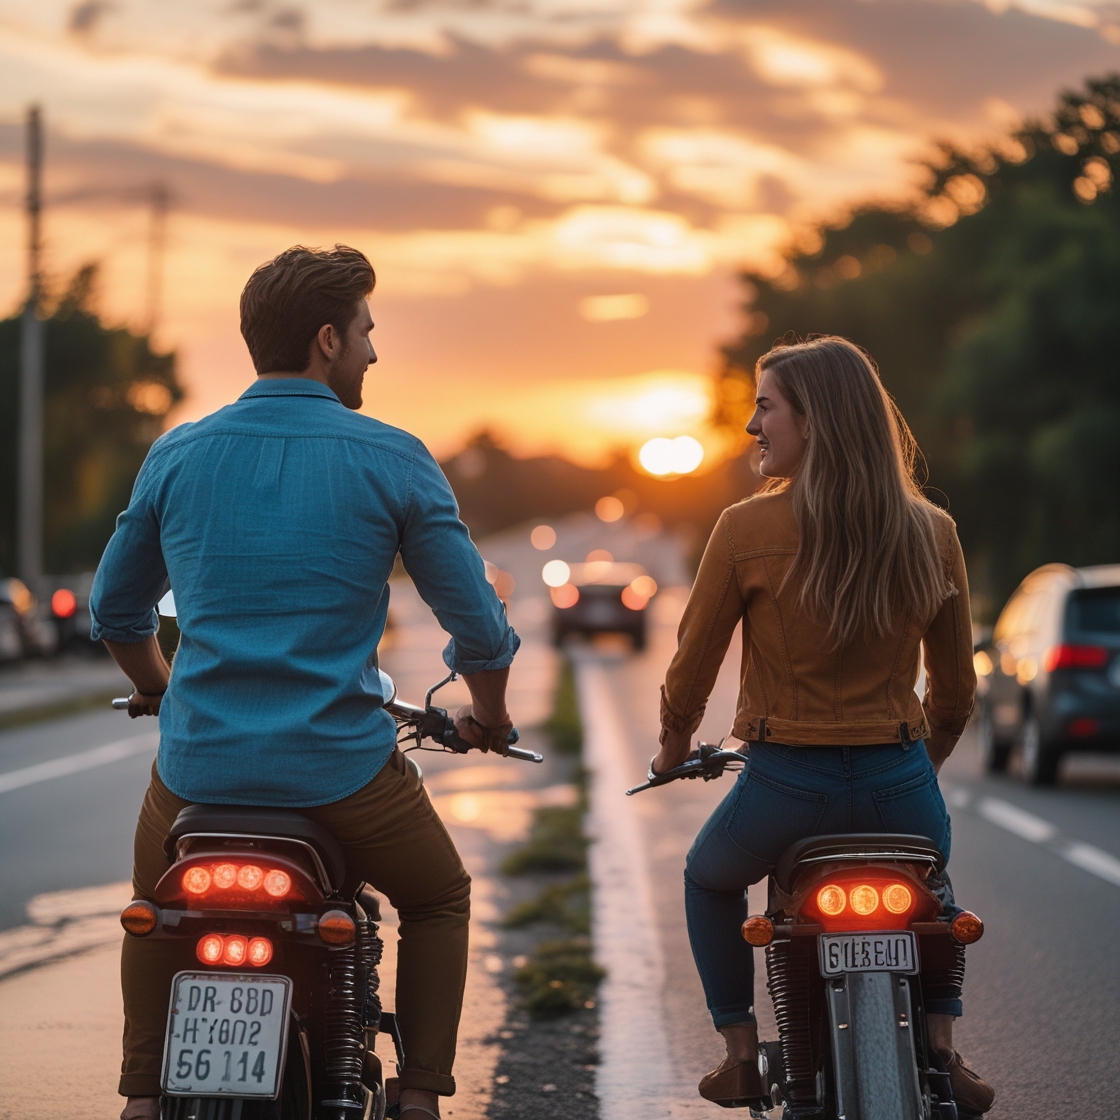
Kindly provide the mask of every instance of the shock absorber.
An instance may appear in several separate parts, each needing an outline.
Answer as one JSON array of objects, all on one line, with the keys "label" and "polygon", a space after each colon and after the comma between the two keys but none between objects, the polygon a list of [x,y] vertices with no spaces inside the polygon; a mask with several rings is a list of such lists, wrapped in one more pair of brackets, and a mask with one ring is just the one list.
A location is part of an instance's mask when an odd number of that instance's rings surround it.
[{"label": "shock absorber", "polygon": [[326,1005],[324,1045],[328,1099],[322,1101],[323,1116],[332,1120],[352,1120],[364,1111],[365,1095],[361,1083],[364,1056],[363,1021],[366,993],[364,984],[360,983],[357,944],[352,944],[332,952]]},{"label": "shock absorber", "polygon": [[357,922],[358,956],[364,981],[364,996],[363,1025],[367,1031],[376,1033],[380,1023],[382,1009],[379,993],[379,977],[378,968],[383,954],[383,943],[378,934],[378,926],[373,920],[365,919]]},{"label": "shock absorber", "polygon": [[786,1079],[785,1094],[791,1105],[813,1106],[817,1103],[816,1066],[811,1027],[811,958],[806,950],[811,939],[803,938],[800,943],[793,941],[773,943],[766,948],[767,980],[778,1028]]}]

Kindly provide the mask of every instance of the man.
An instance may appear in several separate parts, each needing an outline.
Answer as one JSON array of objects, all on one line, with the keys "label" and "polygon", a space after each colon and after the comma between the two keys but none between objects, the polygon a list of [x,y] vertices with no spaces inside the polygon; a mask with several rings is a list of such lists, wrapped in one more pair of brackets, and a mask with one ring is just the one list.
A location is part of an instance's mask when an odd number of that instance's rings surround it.
[{"label": "man", "polygon": [[[91,598],[94,630],[135,685],[129,715],[160,715],[161,744],[135,835],[134,896],[148,899],[169,865],[161,845],[177,813],[190,802],[297,807],[336,836],[346,853],[350,889],[364,880],[387,895],[401,916],[396,1006],[408,1055],[400,1078],[401,1110],[438,1114],[438,1096],[454,1093],[452,1066],[466,967],[470,880],[412,768],[395,747],[395,725],[384,710],[376,654],[388,611],[388,579],[398,552],[418,589],[452,637],[443,659],[465,677],[473,701],[456,718],[459,734],[479,747],[504,740],[512,726],[504,704],[508,669],[519,644],[458,513],[449,484],[419,439],[359,414],[365,370],[376,358],[368,338],[373,326],[366,300],[376,280],[366,256],[341,244],[328,251],[294,247],[253,272],[241,297],[241,328],[259,378],[236,403],[166,434],[153,445],[98,569]],[[128,1098],[121,1120],[158,1120],[161,1058],[172,967],[160,942],[126,938],[121,961],[126,1024],[120,1093]],[[172,674],[157,645],[155,605],[168,578],[175,595],[181,639]]]}]

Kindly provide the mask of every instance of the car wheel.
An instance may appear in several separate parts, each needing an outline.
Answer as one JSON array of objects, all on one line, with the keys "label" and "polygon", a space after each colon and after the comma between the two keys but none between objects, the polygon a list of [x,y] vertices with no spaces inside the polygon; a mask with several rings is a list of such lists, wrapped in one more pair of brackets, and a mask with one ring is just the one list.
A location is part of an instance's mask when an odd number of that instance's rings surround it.
[{"label": "car wheel", "polygon": [[1040,722],[1037,716],[1032,714],[1025,719],[1023,726],[1021,752],[1023,777],[1029,784],[1039,786],[1050,786],[1056,784],[1060,759],[1060,751],[1044,739]]},{"label": "car wheel", "polygon": [[981,705],[980,736],[982,762],[986,773],[1001,773],[1006,771],[1012,745],[996,736],[991,707],[987,702]]}]

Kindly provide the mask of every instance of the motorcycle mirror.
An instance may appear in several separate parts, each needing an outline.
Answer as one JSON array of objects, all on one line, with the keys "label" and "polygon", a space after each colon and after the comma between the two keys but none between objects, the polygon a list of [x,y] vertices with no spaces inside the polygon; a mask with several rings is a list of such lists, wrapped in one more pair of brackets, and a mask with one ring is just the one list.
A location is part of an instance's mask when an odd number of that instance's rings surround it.
[{"label": "motorcycle mirror", "polygon": [[384,705],[390,704],[395,700],[397,693],[396,685],[391,676],[379,668],[378,670],[380,681]]}]

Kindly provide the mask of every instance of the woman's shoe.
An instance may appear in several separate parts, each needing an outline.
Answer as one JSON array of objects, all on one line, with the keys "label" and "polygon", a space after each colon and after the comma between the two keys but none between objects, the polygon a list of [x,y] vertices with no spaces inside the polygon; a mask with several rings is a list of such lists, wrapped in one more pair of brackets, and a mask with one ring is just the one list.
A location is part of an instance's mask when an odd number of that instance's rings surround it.
[{"label": "woman's shoe", "polygon": [[725,1108],[760,1107],[764,1089],[756,1061],[735,1061],[729,1057],[718,1067],[701,1078],[698,1088],[699,1095]]},{"label": "woman's shoe", "polygon": [[939,1049],[936,1053],[950,1079],[954,1100],[961,1108],[975,1114],[982,1114],[990,1110],[995,1098],[995,1090],[965,1064],[959,1052]]}]

